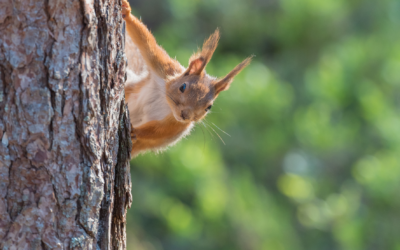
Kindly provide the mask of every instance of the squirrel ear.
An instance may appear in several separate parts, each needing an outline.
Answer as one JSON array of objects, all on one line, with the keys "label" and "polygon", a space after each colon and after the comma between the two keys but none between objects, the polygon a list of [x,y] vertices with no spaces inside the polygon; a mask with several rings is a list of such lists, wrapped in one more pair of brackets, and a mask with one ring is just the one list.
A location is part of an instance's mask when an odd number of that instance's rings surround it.
[{"label": "squirrel ear", "polygon": [[193,54],[189,60],[189,66],[186,72],[186,74],[196,74],[198,75],[202,73],[207,64],[210,60],[218,44],[219,38],[220,37],[219,33],[219,29],[215,29],[217,30],[204,42],[202,50],[200,52]]},{"label": "squirrel ear", "polygon": [[191,75],[195,74],[196,75],[200,75],[205,67],[205,60],[202,58],[200,57],[191,61],[190,62],[188,69],[186,71],[185,75]]},{"label": "squirrel ear", "polygon": [[229,73],[224,77],[223,78],[218,80],[213,84],[215,89],[215,94],[217,95],[222,91],[227,90],[230,86],[231,82],[232,82],[234,77],[244,68],[250,63],[253,56],[250,56],[238,65]]}]

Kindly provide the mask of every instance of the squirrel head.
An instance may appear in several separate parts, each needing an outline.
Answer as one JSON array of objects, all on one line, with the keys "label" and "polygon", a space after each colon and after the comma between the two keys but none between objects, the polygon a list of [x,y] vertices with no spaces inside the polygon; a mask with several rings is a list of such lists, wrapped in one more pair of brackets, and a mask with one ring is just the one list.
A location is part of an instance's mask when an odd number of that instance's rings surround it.
[{"label": "squirrel head", "polygon": [[235,76],[250,63],[252,56],[246,59],[225,76],[218,79],[205,73],[205,67],[210,60],[217,46],[219,38],[219,30],[217,29],[204,43],[201,51],[192,55],[189,61],[189,67],[180,75],[166,83],[167,99],[168,103],[176,120],[183,122],[193,122],[198,121],[205,117],[205,116],[211,108],[215,99],[216,99],[220,92],[228,89]]}]

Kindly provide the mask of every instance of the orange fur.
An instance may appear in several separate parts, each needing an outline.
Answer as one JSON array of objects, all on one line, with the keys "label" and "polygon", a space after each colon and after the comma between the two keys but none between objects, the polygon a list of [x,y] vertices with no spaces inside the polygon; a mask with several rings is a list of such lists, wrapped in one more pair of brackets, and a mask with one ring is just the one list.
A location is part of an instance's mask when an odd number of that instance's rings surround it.
[{"label": "orange fur", "polygon": [[205,68],[212,56],[217,46],[220,37],[218,29],[205,41],[201,50],[190,57],[188,69],[186,69],[168,55],[157,43],[154,37],[142,22],[130,14],[131,10],[127,0],[122,0],[122,14],[126,22],[126,27],[129,35],[138,48],[149,69],[149,76],[140,82],[125,85],[125,94],[130,108],[131,122],[136,127],[132,128],[131,135],[133,144],[132,157],[147,150],[158,150],[174,143],[187,134],[194,123],[204,118],[216,98],[220,92],[227,89],[235,76],[250,63],[251,58],[246,59],[223,78],[217,79],[205,73]]},{"label": "orange fur", "polygon": [[154,37],[144,24],[129,12],[129,15],[125,18],[126,26],[129,35],[133,41],[138,47],[147,65],[149,65],[160,77],[164,79],[168,76],[173,76],[177,74],[182,72],[182,66],[175,60],[169,57],[169,56],[157,43]]},{"label": "orange fur", "polygon": [[132,132],[136,135],[136,140],[133,144],[132,153],[140,152],[155,148],[158,149],[167,145],[174,142],[182,134],[190,127],[191,123],[183,123],[176,120],[172,114],[163,119],[159,121],[157,120],[151,121],[143,125],[136,128]]}]

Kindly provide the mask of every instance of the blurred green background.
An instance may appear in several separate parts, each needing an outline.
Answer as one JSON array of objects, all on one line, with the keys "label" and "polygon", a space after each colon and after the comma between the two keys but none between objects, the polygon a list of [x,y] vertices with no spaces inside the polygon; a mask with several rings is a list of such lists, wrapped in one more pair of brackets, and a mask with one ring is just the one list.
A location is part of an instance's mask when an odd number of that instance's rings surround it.
[{"label": "blurred green background", "polygon": [[[133,205],[128,214],[128,250],[337,250],[400,250],[400,242],[400,1],[396,0],[201,0],[147,0],[131,2],[134,14],[142,19],[169,54],[187,67],[189,57],[218,26],[221,32],[219,47],[207,68],[209,75],[223,76],[250,54],[257,55],[250,66],[237,76],[230,89],[219,96],[204,125],[197,124],[192,134],[166,152],[156,155],[149,153],[131,161]],[[226,145],[214,133],[219,133]]]}]

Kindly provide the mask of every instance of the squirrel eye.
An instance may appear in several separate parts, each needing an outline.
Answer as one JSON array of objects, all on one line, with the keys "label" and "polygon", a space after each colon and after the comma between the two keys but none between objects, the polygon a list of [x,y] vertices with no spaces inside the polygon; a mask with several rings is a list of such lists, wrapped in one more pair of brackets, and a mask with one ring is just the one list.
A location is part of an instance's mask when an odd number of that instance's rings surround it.
[{"label": "squirrel eye", "polygon": [[210,110],[212,107],[212,105],[211,105],[206,108],[206,112]]},{"label": "squirrel eye", "polygon": [[186,87],[186,83],[185,83],[182,85],[181,86],[179,89],[182,93],[185,91]]}]

